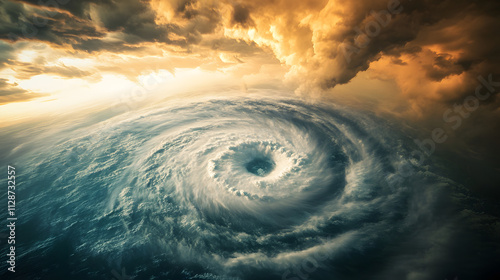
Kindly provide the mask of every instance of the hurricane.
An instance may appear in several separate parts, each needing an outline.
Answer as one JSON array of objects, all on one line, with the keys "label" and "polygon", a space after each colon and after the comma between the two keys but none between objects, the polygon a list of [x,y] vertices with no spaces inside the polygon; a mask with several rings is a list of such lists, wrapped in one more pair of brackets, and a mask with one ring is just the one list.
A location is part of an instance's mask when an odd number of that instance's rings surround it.
[{"label": "hurricane", "polygon": [[[219,98],[175,104],[166,103],[154,107],[115,115],[102,114],[90,121],[72,120],[30,130],[22,135],[18,131],[11,134],[23,139],[24,143],[17,144],[12,153],[23,166],[21,172],[22,188],[19,232],[24,232],[20,261],[32,265],[23,272],[38,280],[30,271],[39,271],[43,277],[69,275],[74,279],[109,279],[122,272],[132,279],[195,279],[355,279],[369,275],[374,279],[400,275],[402,279],[423,279],[429,274],[412,271],[425,266],[430,271],[425,255],[437,245],[432,233],[443,233],[447,223],[437,221],[438,214],[429,214],[445,201],[442,194],[452,180],[434,174],[427,166],[417,166],[411,152],[415,149],[411,138],[395,128],[395,124],[368,113],[335,104],[313,104],[290,98]],[[377,264],[389,259],[396,265],[390,267]],[[420,239],[415,237],[423,233],[431,237]],[[413,246],[426,249],[417,253]]]}]

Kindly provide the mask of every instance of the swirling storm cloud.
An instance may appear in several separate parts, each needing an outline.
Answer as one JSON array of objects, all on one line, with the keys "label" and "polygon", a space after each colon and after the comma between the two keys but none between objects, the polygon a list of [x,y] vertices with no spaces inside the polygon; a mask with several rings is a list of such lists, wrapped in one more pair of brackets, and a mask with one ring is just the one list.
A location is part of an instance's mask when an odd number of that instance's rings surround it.
[{"label": "swirling storm cloud", "polygon": [[303,0],[45,0],[0,0],[0,170],[8,169],[0,175],[0,220],[8,223],[0,227],[0,279],[115,279],[198,279],[281,280],[332,279],[500,279],[500,191],[499,130],[500,0]]},{"label": "swirling storm cloud", "polygon": [[397,123],[380,119],[367,112],[357,112],[335,104],[322,105],[306,104],[296,99],[240,98],[231,97],[173,105],[167,102],[155,107],[112,116],[103,112],[100,119],[71,125],[67,123],[8,132],[11,142],[25,141],[25,145],[15,145],[10,155],[15,163],[22,163],[22,189],[19,193],[22,209],[18,231],[21,240],[19,262],[24,263],[18,279],[109,279],[112,275],[140,279],[385,279],[431,279],[456,276],[473,277],[490,269],[494,256],[493,250],[483,248],[484,257],[471,256],[470,252],[480,248],[478,237],[468,235],[454,210],[466,211],[476,203],[457,183],[442,174],[448,174],[438,161],[418,167],[411,153],[416,147],[412,140]]}]

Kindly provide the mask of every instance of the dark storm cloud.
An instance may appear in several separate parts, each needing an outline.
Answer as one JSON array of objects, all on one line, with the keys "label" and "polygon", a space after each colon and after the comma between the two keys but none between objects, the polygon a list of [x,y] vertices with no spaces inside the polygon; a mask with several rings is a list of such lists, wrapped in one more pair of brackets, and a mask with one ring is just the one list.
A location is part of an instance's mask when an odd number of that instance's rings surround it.
[{"label": "dark storm cloud", "polygon": [[252,22],[250,16],[250,12],[248,8],[240,4],[236,4],[233,6],[232,23],[234,24],[238,24],[242,26],[245,26],[252,25]]},{"label": "dark storm cloud", "polygon": [[168,26],[158,26],[155,22],[155,12],[150,7],[148,2],[132,0],[127,0],[123,1],[113,1],[105,2],[98,6],[96,10],[98,17],[102,23],[103,27],[110,31],[120,31],[125,35],[121,38],[128,43],[138,43],[148,41],[152,41],[169,42],[168,38],[169,28]]},{"label": "dark storm cloud", "polygon": [[[451,3],[447,1],[445,7],[436,7],[437,12],[441,12],[443,18],[437,22],[420,20],[425,27],[421,27],[421,32],[413,44],[423,46],[439,45],[440,53],[434,53],[434,67],[425,67],[428,77],[439,80],[454,75],[464,73],[464,80],[469,81],[463,92],[455,95],[461,97],[470,93],[476,85],[478,75],[486,76],[492,73],[498,73],[500,60],[500,33],[496,27],[500,22],[497,16],[500,11],[500,3],[496,1],[460,1]],[[454,4],[460,6],[460,10],[453,9]],[[439,17],[440,13],[434,13],[434,17]],[[427,22],[433,25],[425,26]]]},{"label": "dark storm cloud", "polygon": [[[178,3],[176,10],[176,17],[188,21],[180,23],[177,19],[170,23],[160,24],[156,22],[157,11],[152,9],[150,1],[127,0],[121,1],[108,0],[106,1],[65,1],[53,2],[58,5],[47,4],[37,1],[24,1],[20,3],[8,1],[3,1],[0,10],[2,28],[0,30],[0,38],[11,40],[28,39],[45,41],[61,45],[70,45],[77,49],[90,52],[102,50],[111,51],[124,51],[137,49],[131,45],[147,42],[160,42],[183,47],[187,47],[191,44],[198,44],[201,40],[201,35],[212,33],[219,24],[220,18],[218,10],[214,7],[209,7],[193,5],[191,0]],[[117,41],[110,43],[106,36],[107,32],[115,32]]]},{"label": "dark storm cloud", "polygon": [[203,34],[212,34],[220,24],[222,19],[220,14],[219,7],[202,1],[189,1],[180,1],[177,6],[176,11],[176,16],[179,18],[188,21],[183,23],[179,23],[178,31],[176,33],[177,35],[185,37],[188,44],[198,44],[202,39]]},{"label": "dark storm cloud", "polygon": [[[409,63],[402,58],[403,54],[418,56],[431,49],[432,51],[424,54],[430,59],[424,61],[420,71],[425,71],[429,81],[440,81],[448,77],[464,74],[464,79],[472,81],[472,77],[493,72],[497,69],[500,46],[499,26],[500,2],[491,0],[473,1],[451,1],[447,0],[435,1],[382,0],[370,1],[353,1],[349,2],[312,0],[297,2],[265,1],[239,1],[238,4],[230,3],[232,12],[228,21],[233,28],[255,29],[257,33],[269,41],[279,59],[286,62],[292,69],[292,75],[306,93],[314,86],[326,89],[350,82],[358,73],[368,69],[372,63],[385,56],[392,57],[394,62],[400,66]],[[465,94],[465,90],[457,96]]]},{"label": "dark storm cloud", "polygon": [[20,3],[15,3],[8,1],[4,1],[0,7],[0,22],[1,20],[0,38],[10,40],[16,41],[20,39],[30,39],[50,42],[60,45],[74,42],[86,37],[98,37],[104,35],[88,22],[74,17],[66,13],[42,9],[34,7],[26,6]]},{"label": "dark storm cloud", "polygon": [[42,1],[34,0],[22,0],[18,2],[23,2],[35,6],[40,6],[50,8],[55,8],[67,11],[76,16],[82,18],[90,18],[89,13],[89,5],[94,4],[103,4],[112,2],[112,0],[87,0],[83,1],[69,0]]},{"label": "dark storm cloud", "polygon": [[[133,43],[148,40],[155,36],[159,38],[162,31],[155,29],[151,22],[154,18],[149,19],[149,15],[144,15],[144,9],[139,5],[128,5],[124,3],[118,7],[113,3],[100,2],[104,10],[114,11],[107,14],[98,10],[98,13],[107,16],[101,19],[105,25],[102,29],[89,15],[90,2],[69,1],[67,5],[59,5],[57,10],[50,10],[40,6],[31,6],[5,1],[1,7],[1,19],[3,28],[0,33],[1,38],[15,41],[24,39],[45,41],[59,45],[73,45],[80,49],[89,41],[93,42],[92,47],[88,51],[106,49],[111,44],[104,40],[106,28],[110,31],[120,30],[131,33],[123,35],[121,45],[125,42]],[[33,5],[36,5],[37,1],[25,1]],[[128,47],[119,48],[115,47],[116,51],[126,49]],[[134,28],[134,24],[126,24],[127,22],[134,23],[139,27]],[[68,9],[66,13],[63,9]],[[134,17],[130,17],[133,13]]]},{"label": "dark storm cloud", "polygon": [[0,41],[0,69],[4,67],[6,62],[7,62],[14,57],[14,51],[15,49],[9,44]]},{"label": "dark storm cloud", "polygon": [[[439,46],[443,53],[436,53],[434,59],[435,63],[425,66],[428,77],[433,80],[440,80],[451,75],[456,75],[468,70],[482,63],[485,71],[492,71],[498,63],[500,41],[496,27],[500,22],[496,16],[500,10],[500,4],[496,1],[401,1],[399,6],[400,12],[387,15],[389,9],[385,6],[392,1],[371,1],[365,5],[357,6],[349,24],[352,27],[335,39],[343,38],[343,42],[355,48],[352,51],[348,49],[350,56],[350,61],[338,60],[343,66],[342,72],[334,73],[327,84],[331,86],[348,82],[360,71],[367,70],[371,62],[377,60],[381,54],[392,54],[398,56],[403,53],[411,53],[415,47],[419,48],[432,45]],[[459,56],[452,59],[448,52],[453,53],[459,51]],[[334,50],[333,55],[340,55]]]},{"label": "dark storm cloud", "polygon": [[431,65],[426,65],[427,76],[431,79],[436,81],[440,81],[445,78],[451,75],[457,75],[461,73],[466,70],[464,66],[459,63],[458,61],[453,59],[450,55],[442,54],[438,54],[434,59],[434,63]]},{"label": "dark storm cloud", "polygon": [[43,41],[59,45],[64,45],[73,44],[85,38],[100,37],[104,36],[104,33],[97,31],[96,27],[91,24],[91,22],[77,18],[67,13],[61,11],[49,10],[34,7],[8,1],[3,1],[0,7],[0,39],[12,41],[25,40],[34,40]]}]

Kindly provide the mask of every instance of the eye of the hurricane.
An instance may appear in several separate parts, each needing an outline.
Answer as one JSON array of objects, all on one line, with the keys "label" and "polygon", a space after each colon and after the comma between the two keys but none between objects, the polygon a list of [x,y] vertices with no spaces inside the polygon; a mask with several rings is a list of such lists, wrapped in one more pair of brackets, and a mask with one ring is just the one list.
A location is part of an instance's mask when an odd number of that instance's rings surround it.
[{"label": "eye of the hurricane", "polygon": [[252,160],[245,165],[247,171],[258,176],[262,176],[263,177],[267,175],[273,171],[275,167],[275,163],[271,159],[267,158],[257,158]]}]

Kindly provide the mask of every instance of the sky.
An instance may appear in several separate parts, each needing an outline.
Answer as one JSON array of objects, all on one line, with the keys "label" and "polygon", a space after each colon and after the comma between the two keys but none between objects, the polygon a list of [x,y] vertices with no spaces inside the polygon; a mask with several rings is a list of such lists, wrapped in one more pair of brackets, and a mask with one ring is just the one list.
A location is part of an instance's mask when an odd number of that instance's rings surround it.
[{"label": "sky", "polygon": [[128,107],[169,94],[208,91],[215,95],[224,90],[235,90],[250,94],[257,89],[269,90],[270,96],[281,90],[308,101],[338,100],[352,106],[399,119],[431,138],[434,128],[443,128],[448,137],[438,150],[443,153],[450,151],[458,158],[467,158],[462,167],[466,176],[473,176],[474,188],[484,195],[500,196],[495,180],[489,175],[500,172],[498,141],[500,137],[500,103],[496,94],[500,86],[500,24],[500,2],[494,0],[470,1],[361,0],[357,1],[319,0],[297,1],[272,0],[234,1],[87,0],[15,1],[0,0],[0,127],[43,116],[48,117],[79,108],[114,105]]}]

